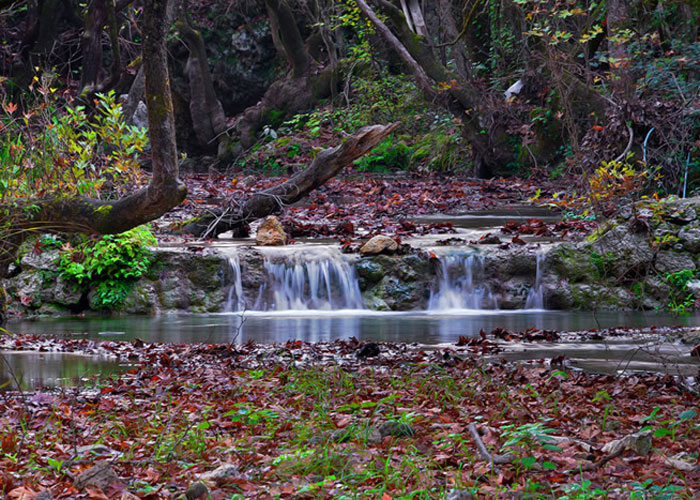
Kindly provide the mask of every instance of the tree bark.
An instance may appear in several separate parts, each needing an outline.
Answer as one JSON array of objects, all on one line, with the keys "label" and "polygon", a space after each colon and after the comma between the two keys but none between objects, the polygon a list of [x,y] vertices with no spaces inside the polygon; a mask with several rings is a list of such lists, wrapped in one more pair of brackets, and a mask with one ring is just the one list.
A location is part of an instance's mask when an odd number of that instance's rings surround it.
[{"label": "tree bark", "polygon": [[100,71],[102,68],[102,33],[108,17],[107,6],[109,0],[92,0],[86,14],[82,39],[82,72],[80,86],[82,94],[91,94],[98,90],[98,82]]},{"label": "tree bark", "polygon": [[149,132],[152,149],[153,174],[149,186],[117,201],[106,201],[75,195],[58,194],[31,200],[19,201],[0,207],[0,279],[5,278],[9,264],[13,260],[18,246],[29,234],[39,232],[80,232],[104,234],[119,233],[154,219],[181,202],[186,194],[186,188],[179,179],[175,139],[175,128],[167,65],[167,55],[164,44],[167,27],[165,20],[166,0],[153,0],[144,3],[143,22],[144,39],[142,46],[146,91],[146,100],[149,116]]},{"label": "tree bark", "polygon": [[[504,133],[500,130],[492,130],[483,125],[495,121],[482,110],[483,98],[472,84],[446,68],[422,38],[411,31],[402,12],[387,0],[376,0],[381,4],[382,12],[387,15],[396,30],[396,34],[390,30],[364,0],[356,0],[358,7],[390,45],[397,50],[416,78],[419,87],[427,97],[433,99],[435,95],[448,97],[445,101],[445,107],[462,123],[462,134],[471,146],[475,172],[481,177],[490,177],[500,168],[513,158]],[[438,95],[432,86],[442,85],[445,90]]]},{"label": "tree bark", "polygon": [[185,69],[189,81],[190,97],[190,112],[195,133],[201,147],[207,147],[216,146],[217,138],[225,129],[225,116],[222,105],[216,96],[208,63],[205,45],[201,33],[191,27],[187,14],[183,12],[181,18],[177,24],[177,29],[184,39],[189,51],[189,56]]},{"label": "tree bark", "polygon": [[278,44],[278,48],[283,52],[292,70],[292,78],[299,78],[307,75],[311,64],[311,58],[307,50],[303,39],[299,31],[293,14],[286,0],[265,0],[269,18],[273,34]]},{"label": "tree bark", "polygon": [[253,195],[236,213],[231,214],[221,211],[200,216],[183,227],[179,232],[204,237],[214,237],[226,231],[241,229],[250,222],[281,210],[284,206],[294,203],[335,176],[345,167],[351,164],[354,160],[367,153],[383,139],[399,127],[400,123],[394,123],[389,125],[376,125],[362,128],[356,133],[348,137],[338,146],[321,151],[309,167],[300,171],[282,184]]}]

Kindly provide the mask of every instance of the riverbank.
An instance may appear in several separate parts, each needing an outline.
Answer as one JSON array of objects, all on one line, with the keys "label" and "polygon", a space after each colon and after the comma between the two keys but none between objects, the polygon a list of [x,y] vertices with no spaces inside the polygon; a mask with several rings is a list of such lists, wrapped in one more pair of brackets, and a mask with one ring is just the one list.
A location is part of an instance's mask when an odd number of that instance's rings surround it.
[{"label": "riverbank", "polygon": [[[534,361],[527,364],[484,361],[479,355],[489,347],[477,339],[429,350],[406,344],[360,342],[353,339],[326,343],[307,343],[220,345],[73,340],[31,336],[2,337],[2,349],[57,350],[112,356],[129,365],[127,373],[56,392],[6,393],[0,401],[1,491],[10,498],[33,498],[31,492],[50,491],[44,498],[177,498],[190,489],[190,499],[197,497],[198,480],[203,480],[212,498],[556,498],[569,494],[571,498],[606,498],[629,498],[632,491],[646,491],[646,498],[693,498],[700,489],[698,396],[671,376],[639,375],[620,377],[585,374],[554,362]],[[88,476],[96,477],[97,486],[89,486]],[[609,446],[622,438],[618,450]]]}]

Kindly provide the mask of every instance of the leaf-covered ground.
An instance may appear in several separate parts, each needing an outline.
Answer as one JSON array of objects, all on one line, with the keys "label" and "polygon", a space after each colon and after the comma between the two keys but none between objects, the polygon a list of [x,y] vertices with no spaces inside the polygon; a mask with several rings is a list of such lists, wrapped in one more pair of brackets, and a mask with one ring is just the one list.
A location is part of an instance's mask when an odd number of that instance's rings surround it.
[{"label": "leaf-covered ground", "polygon": [[[559,185],[550,181],[512,178],[508,179],[477,180],[446,176],[410,178],[406,177],[379,177],[370,175],[356,174],[350,177],[333,179],[293,206],[286,207],[279,217],[292,238],[333,238],[346,241],[382,233],[402,237],[431,233],[453,233],[451,223],[421,224],[410,219],[416,216],[494,209],[528,203],[528,199],[536,196],[547,197],[558,191],[565,191],[569,186]],[[256,176],[191,175],[183,177],[189,188],[188,199],[166,217],[166,224],[178,223],[215,206],[239,206],[251,195],[283,182],[287,178]],[[535,227],[509,228],[507,232],[548,236],[591,230],[591,224],[580,221],[567,221],[564,226]]]},{"label": "leaf-covered ground", "polygon": [[[473,346],[466,344],[429,350],[406,344],[364,344],[353,340],[311,344],[294,341],[278,345],[181,345],[57,339],[6,335],[0,339],[2,349],[69,351],[117,357],[132,366],[125,375],[58,392],[5,393],[0,396],[0,496],[12,499],[30,499],[39,491],[49,490],[54,498],[135,498],[155,499],[178,498],[203,474],[219,469],[207,478],[211,499],[270,498],[444,498],[453,490],[461,491],[450,498],[697,498],[700,489],[698,397],[671,377],[654,375],[617,377],[570,372],[542,361],[528,364],[486,363],[471,354]],[[85,472],[102,458],[113,473],[105,485],[80,489]],[[650,431],[646,456],[643,443],[626,445],[617,456],[602,446],[646,428]],[[490,465],[479,452],[468,425],[475,424],[490,455],[508,455],[506,463]]]}]

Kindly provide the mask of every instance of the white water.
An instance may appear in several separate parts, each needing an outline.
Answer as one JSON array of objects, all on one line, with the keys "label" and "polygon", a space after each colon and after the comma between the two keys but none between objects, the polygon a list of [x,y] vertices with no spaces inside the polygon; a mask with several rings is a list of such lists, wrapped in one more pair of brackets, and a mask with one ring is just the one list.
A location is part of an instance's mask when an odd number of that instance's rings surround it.
[{"label": "white water", "polygon": [[438,289],[432,292],[428,305],[428,310],[467,310],[498,309],[498,301],[485,282],[483,274],[483,257],[475,254],[449,254],[440,258],[440,272]]},{"label": "white water", "polygon": [[229,289],[226,311],[241,311],[247,309],[258,311],[286,311],[364,309],[363,301],[354,269],[337,247],[321,246],[309,246],[290,252],[282,252],[271,250],[265,252],[263,265],[266,275],[266,282],[261,285],[256,299],[253,304],[247,303],[243,293],[242,280],[243,270],[238,256],[229,257],[233,279]]},{"label": "white water", "polygon": [[227,296],[227,301],[224,310],[226,312],[232,312],[246,310],[246,305],[242,283],[242,271],[241,266],[240,257],[237,253],[229,257],[229,270],[230,274],[229,281],[230,282],[229,289]]},{"label": "white water", "polygon": [[541,252],[536,255],[536,277],[534,286],[530,290],[526,300],[525,309],[544,309],[544,301],[543,296],[544,288],[542,282],[542,278],[544,263],[544,253]]}]

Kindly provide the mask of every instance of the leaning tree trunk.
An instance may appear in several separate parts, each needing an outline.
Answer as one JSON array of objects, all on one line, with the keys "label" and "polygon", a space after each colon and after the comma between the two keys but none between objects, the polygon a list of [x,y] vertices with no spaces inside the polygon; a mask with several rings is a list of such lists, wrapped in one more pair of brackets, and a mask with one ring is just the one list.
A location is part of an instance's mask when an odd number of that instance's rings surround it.
[{"label": "leaning tree trunk", "polygon": [[376,125],[362,128],[356,133],[344,139],[341,145],[321,151],[309,167],[300,171],[282,184],[253,195],[241,208],[235,211],[222,210],[194,218],[178,232],[203,237],[214,237],[229,230],[239,234],[250,222],[276,212],[301,199],[315,189],[323,185],[356,159],[368,152],[398,127],[401,123],[394,123],[389,125]]},{"label": "leaning tree trunk", "polygon": [[[392,23],[395,29],[395,34],[364,0],[356,0],[357,5],[364,15],[369,19],[386,42],[397,52],[416,79],[418,86],[429,99],[448,97],[439,100],[462,123],[462,134],[471,147],[475,170],[480,177],[490,177],[513,157],[505,134],[502,130],[486,128],[482,123],[496,123],[482,105],[484,98],[471,83],[444,66],[423,37],[416,34],[410,28],[402,11],[386,0],[380,0],[382,11]],[[437,93],[433,87],[443,86],[444,92]]]},{"label": "leaning tree trunk", "polygon": [[[175,127],[168,73],[165,39],[168,26],[165,20],[166,1],[153,0],[144,2],[142,47],[149,125],[149,133],[152,149],[153,178],[149,186],[117,201],[106,201],[75,195],[57,194],[40,198],[14,202],[0,207],[0,279],[6,278],[9,264],[14,260],[19,244],[31,234],[39,232],[79,232],[105,234],[118,233],[155,219],[182,201],[186,195],[186,188],[179,178],[175,138]],[[4,311],[0,311],[0,319],[4,319]]]}]

